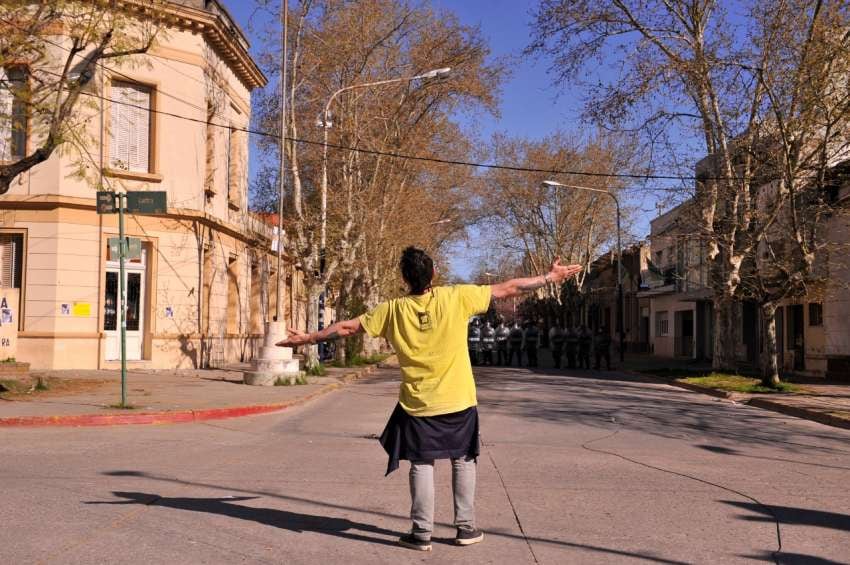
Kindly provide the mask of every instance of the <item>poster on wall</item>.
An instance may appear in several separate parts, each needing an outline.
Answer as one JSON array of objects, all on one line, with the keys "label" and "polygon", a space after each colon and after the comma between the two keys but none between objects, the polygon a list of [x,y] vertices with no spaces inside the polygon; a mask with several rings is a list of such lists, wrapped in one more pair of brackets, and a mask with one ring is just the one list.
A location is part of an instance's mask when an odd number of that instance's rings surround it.
[{"label": "poster on wall", "polygon": [[72,310],[74,317],[82,317],[87,318],[91,316],[91,303],[85,302],[74,302]]},{"label": "poster on wall", "polygon": [[18,323],[18,313],[19,289],[0,289],[0,360],[5,360],[15,358],[17,351]]}]

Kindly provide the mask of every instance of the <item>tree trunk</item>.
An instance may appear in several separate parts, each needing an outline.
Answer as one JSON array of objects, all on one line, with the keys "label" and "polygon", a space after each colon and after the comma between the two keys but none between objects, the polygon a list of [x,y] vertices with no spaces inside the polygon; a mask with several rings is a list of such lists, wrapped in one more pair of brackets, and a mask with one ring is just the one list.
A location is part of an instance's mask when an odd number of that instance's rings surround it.
[{"label": "tree trunk", "polygon": [[[363,341],[363,353],[368,356],[379,353],[386,348],[384,338],[376,338],[366,335]],[[364,300],[367,313],[375,308],[379,303],[379,299],[377,286],[366,283],[364,286]]]},{"label": "tree trunk", "polygon": [[762,382],[765,386],[776,387],[780,384],[779,366],[777,340],[776,323],[776,315],[777,305],[772,302],[761,305],[762,314],[763,334],[764,344],[761,362]]},{"label": "tree trunk", "polygon": [[[349,313],[346,307],[350,293],[348,291],[347,285],[343,283],[339,289],[335,305],[336,321],[345,320],[349,318]],[[342,339],[337,342],[334,352],[334,361],[344,366],[347,358],[346,351],[346,339]]]},{"label": "tree trunk", "polygon": [[[307,332],[310,333],[318,331],[318,302],[322,289],[321,282],[308,277],[305,281],[305,293],[307,298],[306,311],[306,316]],[[314,368],[319,364],[318,349],[318,345],[312,345],[304,349],[305,359],[305,366],[308,370]]]},{"label": "tree trunk", "polygon": [[729,296],[715,297],[713,302],[714,310],[714,336],[712,369],[719,371],[728,371],[733,372],[737,371],[737,360],[736,351],[739,340],[739,328],[736,301]]}]

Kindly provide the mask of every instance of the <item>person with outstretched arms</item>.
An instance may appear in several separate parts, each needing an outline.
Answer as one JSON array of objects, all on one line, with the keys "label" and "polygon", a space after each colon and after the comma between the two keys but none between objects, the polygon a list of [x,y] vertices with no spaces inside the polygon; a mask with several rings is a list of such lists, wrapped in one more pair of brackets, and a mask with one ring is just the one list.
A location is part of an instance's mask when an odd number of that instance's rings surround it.
[{"label": "person with outstretched arms", "polygon": [[454,543],[463,546],[481,542],[485,536],[475,525],[474,500],[477,472],[477,458],[480,451],[476,389],[467,347],[467,325],[470,317],[487,312],[492,299],[507,298],[534,291],[548,284],[559,284],[580,272],[581,265],[561,265],[557,258],[546,276],[513,279],[494,285],[431,286],[434,272],[432,259],[421,249],[409,247],[402,253],[400,264],[401,274],[409,289],[408,295],[385,302],[358,318],[338,322],[318,332],[306,333],[291,329],[289,337],[278,346],[294,347],[351,336],[364,331],[371,336],[387,338],[397,355],[402,375],[398,402],[380,438],[380,442],[388,455],[387,475],[398,468],[400,460],[410,460],[411,531],[400,537],[399,544],[410,549],[430,552],[435,497],[433,468],[435,459],[451,459],[456,535]]}]

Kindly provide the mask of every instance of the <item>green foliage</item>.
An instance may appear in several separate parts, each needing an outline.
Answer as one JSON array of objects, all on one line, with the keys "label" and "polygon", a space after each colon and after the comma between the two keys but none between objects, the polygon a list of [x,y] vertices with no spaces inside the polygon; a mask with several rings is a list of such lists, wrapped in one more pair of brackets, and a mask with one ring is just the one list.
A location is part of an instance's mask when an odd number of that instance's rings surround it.
[{"label": "green foliage", "polygon": [[280,377],[275,381],[274,386],[283,386],[304,385],[309,384],[309,382],[306,375],[302,373],[295,377]]},{"label": "green foliage", "polygon": [[748,393],[789,393],[800,392],[800,388],[794,384],[780,382],[776,387],[765,386],[759,378],[749,377],[724,373],[713,372],[704,376],[681,378],[677,381],[702,387],[733,392]]},{"label": "green foliage", "polygon": [[342,363],[335,361],[330,365],[334,367],[342,367],[346,368],[377,364],[388,358],[391,354],[376,354],[365,356],[358,354],[350,356],[346,356],[346,362]]},{"label": "green foliage", "polygon": [[7,392],[14,393],[19,392],[23,392],[25,389],[20,381],[15,380],[11,379],[0,379],[0,393]]},{"label": "green foliage", "polygon": [[37,377],[36,381],[33,388],[37,391],[46,391],[50,388],[47,380],[41,377]]},{"label": "green foliage", "polygon": [[325,376],[327,371],[325,366],[321,363],[317,363],[317,364],[311,367],[307,368],[306,374],[310,376]]},{"label": "green foliage", "polygon": [[9,357],[2,361],[0,361],[0,363],[7,363],[12,364],[17,362],[15,357]]},{"label": "green foliage", "polygon": [[137,407],[131,404],[129,404],[116,403],[108,406],[109,408],[127,410],[133,410],[137,409]]}]

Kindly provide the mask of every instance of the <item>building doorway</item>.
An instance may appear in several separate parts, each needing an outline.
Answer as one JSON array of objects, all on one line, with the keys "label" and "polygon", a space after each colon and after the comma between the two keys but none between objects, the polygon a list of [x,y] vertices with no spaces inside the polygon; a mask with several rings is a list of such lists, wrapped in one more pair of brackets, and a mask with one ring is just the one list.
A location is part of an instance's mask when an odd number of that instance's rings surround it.
[{"label": "building doorway", "polygon": [[788,318],[787,322],[788,330],[788,349],[793,355],[793,370],[798,371],[805,370],[805,352],[804,329],[804,312],[803,305],[791,305],[787,307]]},{"label": "building doorway", "polygon": [[681,357],[694,358],[694,310],[686,310],[684,311],[679,311],[675,313],[675,333],[676,337],[675,346],[675,355]]},{"label": "building doorway", "polygon": [[[137,361],[143,359],[144,329],[144,317],[146,266],[146,250],[142,249],[142,258],[125,262],[125,287],[127,299],[127,329],[126,333],[127,361]],[[118,311],[120,303],[119,286],[120,269],[117,260],[112,261],[111,256],[107,262],[104,302],[104,310],[105,360],[112,361],[120,359],[120,329]]]}]

